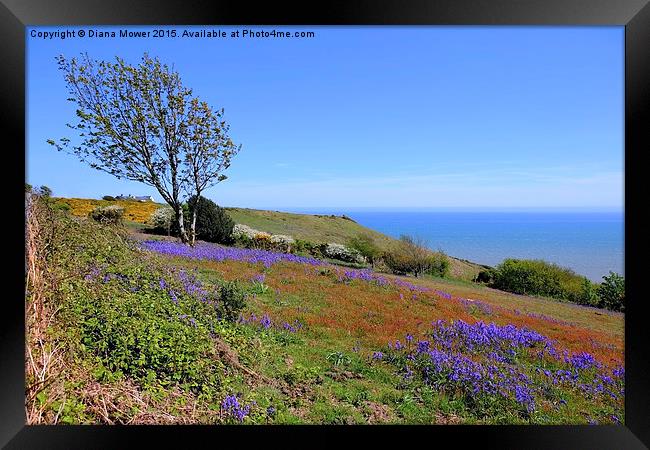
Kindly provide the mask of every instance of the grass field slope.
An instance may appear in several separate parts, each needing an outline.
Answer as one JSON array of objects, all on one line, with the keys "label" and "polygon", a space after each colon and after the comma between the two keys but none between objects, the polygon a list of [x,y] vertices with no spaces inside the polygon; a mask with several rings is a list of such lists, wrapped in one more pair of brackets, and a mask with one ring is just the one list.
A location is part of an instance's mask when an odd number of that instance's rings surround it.
[{"label": "grass field slope", "polygon": [[[457,281],[393,276],[332,265],[313,258],[200,243],[194,249],[170,240],[135,240],[126,231],[56,212],[54,217],[45,210],[28,213],[28,346],[30,354],[27,377],[29,423],[138,423],[283,424],[302,423],[337,424],[398,423],[441,424],[616,424],[624,422],[624,314],[502,292]],[[47,233],[54,223],[57,233]]]}]

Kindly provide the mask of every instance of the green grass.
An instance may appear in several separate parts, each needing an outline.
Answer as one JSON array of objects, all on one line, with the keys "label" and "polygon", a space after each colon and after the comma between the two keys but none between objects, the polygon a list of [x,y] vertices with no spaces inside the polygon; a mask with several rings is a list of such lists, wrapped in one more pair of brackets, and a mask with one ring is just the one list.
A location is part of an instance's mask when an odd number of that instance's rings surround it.
[{"label": "green grass", "polygon": [[338,216],[299,214],[282,212],[239,208],[225,208],[235,223],[245,224],[255,229],[273,234],[288,234],[295,238],[317,242],[346,244],[349,239],[364,233],[370,235],[378,246],[384,249],[391,245],[394,240],[387,236],[359,224],[351,220]]}]

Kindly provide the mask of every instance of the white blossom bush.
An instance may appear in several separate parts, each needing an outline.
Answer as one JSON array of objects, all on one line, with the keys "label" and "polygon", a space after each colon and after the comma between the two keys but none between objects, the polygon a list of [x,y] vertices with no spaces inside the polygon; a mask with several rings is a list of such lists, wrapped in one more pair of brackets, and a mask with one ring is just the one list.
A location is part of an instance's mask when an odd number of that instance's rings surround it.
[{"label": "white blossom bush", "polygon": [[340,244],[332,243],[328,243],[325,250],[325,255],[330,258],[353,263],[362,264],[366,262],[365,258],[357,251]]},{"label": "white blossom bush", "polygon": [[235,224],[231,235],[233,239],[238,240],[236,239],[243,238],[254,239],[256,235],[261,232],[252,228],[246,225],[240,224]]},{"label": "white blossom bush", "polygon": [[250,247],[262,249],[290,252],[295,241],[292,236],[284,235],[273,235],[269,233],[255,229],[249,226],[242,224],[236,224],[233,229],[231,236],[233,239],[246,247]]},{"label": "white blossom bush", "polygon": [[295,241],[291,236],[287,235],[271,235],[271,242],[275,244],[288,245],[294,244],[296,242]]},{"label": "white blossom bush", "polygon": [[295,241],[291,236],[287,235],[271,235],[270,241],[274,248],[278,249],[278,250],[286,252],[290,252]]},{"label": "white blossom bush", "polygon": [[149,218],[148,223],[158,230],[163,230],[169,232],[171,228],[174,218],[174,210],[170,207],[163,207],[154,211]]}]

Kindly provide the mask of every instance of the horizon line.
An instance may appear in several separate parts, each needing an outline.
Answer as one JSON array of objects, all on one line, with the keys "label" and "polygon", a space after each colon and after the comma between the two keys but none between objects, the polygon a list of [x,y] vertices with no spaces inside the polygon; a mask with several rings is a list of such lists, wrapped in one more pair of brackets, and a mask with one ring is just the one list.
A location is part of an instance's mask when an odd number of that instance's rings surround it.
[{"label": "horizon line", "polygon": [[603,206],[599,207],[587,206],[548,206],[544,207],[512,206],[460,206],[456,207],[438,206],[338,206],[283,206],[273,205],[245,206],[223,205],[224,208],[259,209],[272,209],[276,210],[287,209],[312,210],[319,209],[363,210],[425,210],[448,211],[511,211],[515,210],[520,211],[582,211],[605,212],[624,212],[624,206]]}]

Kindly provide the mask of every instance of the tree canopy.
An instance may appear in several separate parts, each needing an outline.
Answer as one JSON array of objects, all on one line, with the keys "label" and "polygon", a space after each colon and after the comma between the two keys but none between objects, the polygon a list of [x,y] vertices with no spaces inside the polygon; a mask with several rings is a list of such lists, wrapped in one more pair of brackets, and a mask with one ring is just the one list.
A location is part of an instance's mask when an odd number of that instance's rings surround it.
[{"label": "tree canopy", "polygon": [[173,210],[183,241],[188,242],[182,211],[183,195],[199,197],[202,191],[227,178],[223,173],[240,149],[229,137],[229,126],[223,118],[224,109],[214,109],[194,95],[192,89],[185,87],[174,68],[145,53],[138,65],[132,65],[117,56],[114,62],[94,60],[84,53],[80,58],[67,59],[63,56],[57,56],[58,67],[64,74],[70,101],[77,105],[76,122],[67,126],[77,132],[80,139],[75,145],[69,138],[47,141],[58,149],[71,153],[92,167],[118,177],[135,181],[154,187]]}]

